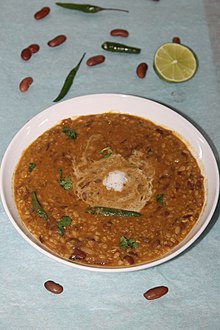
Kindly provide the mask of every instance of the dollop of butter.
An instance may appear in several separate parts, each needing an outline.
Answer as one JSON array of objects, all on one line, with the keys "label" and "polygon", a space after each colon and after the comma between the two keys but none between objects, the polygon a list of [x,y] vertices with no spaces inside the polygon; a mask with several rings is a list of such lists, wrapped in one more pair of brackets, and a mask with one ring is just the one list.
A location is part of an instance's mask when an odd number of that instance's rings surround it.
[{"label": "dollop of butter", "polygon": [[108,189],[106,190],[111,190],[111,189],[115,191],[121,192],[123,189],[125,183],[126,185],[127,180],[126,175],[124,172],[116,170],[116,171],[109,172],[107,176],[103,179],[103,185]]}]

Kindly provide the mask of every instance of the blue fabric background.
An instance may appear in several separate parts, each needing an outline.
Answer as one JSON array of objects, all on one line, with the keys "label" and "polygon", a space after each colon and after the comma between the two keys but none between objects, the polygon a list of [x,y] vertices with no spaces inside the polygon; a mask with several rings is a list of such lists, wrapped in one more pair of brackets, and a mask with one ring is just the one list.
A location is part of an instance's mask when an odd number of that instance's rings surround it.
[{"label": "blue fabric background", "polygon": [[[0,98],[0,157],[2,157],[7,146],[14,135],[30,118],[53,104],[52,100],[56,97],[68,72],[77,64],[82,54],[86,51],[86,58],[82,64],[71,89],[65,99],[93,93],[125,93],[142,96],[161,102],[175,109],[187,117],[199,127],[213,147],[217,157],[220,144],[220,129],[219,98],[216,81],[215,68],[203,0],[187,0],[183,1],[169,0],[153,1],[149,0],[87,1],[96,5],[129,9],[129,14],[117,12],[102,12],[92,15],[63,9],[56,6],[54,1],[8,0],[0,3]],[[219,210],[217,210],[209,226],[202,237],[187,251],[175,259],[157,267],[140,272],[109,274],[76,270],[57,263],[36,251],[21,238],[11,224],[0,204],[0,329],[37,329],[116,330],[132,329],[145,330],[177,330],[181,329],[200,330],[216,330],[220,328],[220,257],[219,236],[220,238]],[[159,79],[152,68],[153,54],[162,43],[171,41],[173,36],[179,36],[183,42],[194,50],[199,60],[199,68],[195,78],[183,84],[169,84]],[[113,54],[104,52],[101,48],[102,41],[113,40],[109,34],[110,30],[117,27],[127,29],[130,33],[129,38],[117,41],[143,48],[140,55]],[[169,293],[162,298],[154,301],[148,301],[143,298],[143,294],[147,289],[160,285],[169,286]],[[42,48],[27,63],[21,60],[20,51],[32,43],[39,43]],[[64,292],[60,295],[54,295],[45,290],[43,284],[49,278],[64,285]],[[95,54],[104,54],[107,61],[98,67],[88,68],[85,63],[86,59]],[[136,65],[145,60],[150,65],[146,78],[142,80],[137,78],[135,73]],[[49,48],[46,42],[59,34],[67,35],[67,42],[55,49]],[[33,76],[34,82],[27,93],[21,93],[18,88],[20,80],[26,76]],[[41,21],[34,20],[33,14],[45,5],[51,6],[51,14]]]}]

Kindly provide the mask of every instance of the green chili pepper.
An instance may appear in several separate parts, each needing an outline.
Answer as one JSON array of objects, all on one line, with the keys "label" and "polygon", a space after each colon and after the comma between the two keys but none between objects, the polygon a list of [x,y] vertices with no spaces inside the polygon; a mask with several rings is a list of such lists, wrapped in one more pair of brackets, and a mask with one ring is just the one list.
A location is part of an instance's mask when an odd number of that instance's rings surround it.
[{"label": "green chili pepper", "polygon": [[107,51],[116,52],[126,53],[133,54],[139,54],[141,51],[141,49],[139,48],[126,45],[120,43],[110,42],[107,41],[102,44],[102,48]]},{"label": "green chili pepper", "polygon": [[74,78],[76,74],[79,69],[80,65],[82,61],[85,56],[86,53],[84,53],[82,57],[76,67],[72,69],[65,80],[65,81],[61,90],[59,94],[55,100],[52,102],[57,102],[61,100],[68,92],[70,88],[72,85]]},{"label": "green chili pepper", "polygon": [[92,207],[88,208],[86,212],[91,214],[93,215],[110,216],[127,217],[137,217],[141,216],[141,213],[134,211],[125,210],[121,209],[109,208],[110,207],[94,206],[96,207]]},{"label": "green chili pepper", "polygon": [[34,210],[37,214],[40,217],[45,219],[46,221],[48,218],[47,213],[44,211],[38,200],[35,192],[32,192],[31,197],[32,201],[32,205]]},{"label": "green chili pepper", "polygon": [[89,4],[85,4],[67,3],[63,3],[57,2],[56,5],[57,5],[64,8],[69,9],[76,10],[87,13],[95,13],[106,10],[128,12],[130,11],[122,9],[108,8],[104,8],[97,6]]}]

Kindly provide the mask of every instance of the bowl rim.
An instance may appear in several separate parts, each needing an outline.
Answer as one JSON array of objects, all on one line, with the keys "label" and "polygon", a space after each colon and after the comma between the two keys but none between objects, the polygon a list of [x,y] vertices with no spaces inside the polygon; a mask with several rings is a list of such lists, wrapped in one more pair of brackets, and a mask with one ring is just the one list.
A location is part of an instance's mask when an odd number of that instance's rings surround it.
[{"label": "bowl rim", "polygon": [[[213,150],[205,137],[196,126],[182,115],[170,107],[159,102],[140,96],[126,94],[108,93],[102,93],[98,94],[90,94],[73,98],[53,105],[40,112],[34,116],[22,126],[14,136],[8,146],[2,158],[0,176],[0,195],[5,212],[12,224],[21,236],[32,246],[41,253],[54,260],[71,267],[86,270],[100,272],[127,272],[141,270],[154,267],[170,260],[176,257],[191,246],[205,230],[212,218],[217,205],[219,194],[219,174],[217,162]],[[64,108],[64,113],[59,113],[60,119],[41,132],[44,132],[58,123],[63,119],[68,118],[65,114],[65,108],[72,104],[82,102],[82,108],[86,103],[87,107],[90,102],[97,102],[99,99],[102,103],[102,99],[113,100],[117,102],[122,100],[122,102],[127,101],[135,101],[157,107],[166,111],[185,125],[187,125],[201,140],[209,152],[209,160],[212,164],[214,173],[215,190],[214,197],[212,201],[212,206],[203,224],[185,244],[178,248],[179,244],[172,250],[168,254],[150,262],[126,267],[102,267],[71,262],[56,255],[53,252],[39,244],[35,238],[30,234],[28,237],[28,230],[19,226],[17,222],[12,215],[8,206],[6,192],[4,188],[4,178],[7,173],[7,162],[9,161],[10,153],[19,137],[25,130],[27,131],[31,124],[37,121],[45,122],[47,114],[51,117],[52,113],[56,113],[59,109]],[[73,116],[87,115],[87,113],[73,113]],[[166,125],[159,124],[152,120],[156,124],[169,129]],[[138,116],[135,112],[126,112],[128,113]],[[27,143],[27,146],[37,138],[35,136],[31,142]],[[98,112],[98,113],[111,112],[107,110]],[[184,141],[185,140],[184,136],[180,135]],[[14,169],[16,168],[17,162],[15,162]],[[11,182],[11,194],[13,187]],[[150,120],[146,114],[145,118]],[[196,228],[194,227],[190,233]],[[123,115],[125,112],[121,111]],[[96,114],[97,112],[90,112]],[[181,243],[185,241],[184,239]]]}]

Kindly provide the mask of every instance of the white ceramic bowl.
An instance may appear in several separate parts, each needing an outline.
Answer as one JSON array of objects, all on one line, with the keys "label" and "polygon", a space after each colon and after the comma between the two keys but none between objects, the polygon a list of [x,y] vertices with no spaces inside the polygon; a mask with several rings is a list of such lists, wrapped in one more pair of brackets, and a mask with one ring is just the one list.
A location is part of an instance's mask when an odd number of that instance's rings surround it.
[{"label": "white ceramic bowl", "polygon": [[[49,257],[72,267],[103,272],[124,272],[144,269],[158,265],[167,261],[178,255],[190,246],[203,232],[212,218],[217,203],[219,191],[219,176],[217,164],[212,151],[208,143],[204,137],[191,123],[176,112],[165,106],[150,100],[135,96],[115,94],[95,94],[75,98],[56,104],[43,111],[27,122],[15,136],[9,145],[4,155],[1,166],[0,187],[0,192],[3,206],[7,215],[16,229],[23,238],[35,248]],[[81,265],[67,261],[55,255],[32,236],[24,226],[21,221],[18,214],[13,197],[13,193],[12,178],[15,167],[21,156],[23,150],[35,140],[38,136],[58,123],[63,119],[80,115],[108,112],[109,111],[132,114],[146,118],[157,124],[174,131],[186,142],[200,166],[205,179],[206,200],[204,209],[197,223],[189,234],[182,242],[166,255],[155,261],[144,264],[131,267],[117,268],[109,268]]]}]

